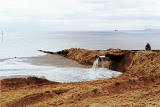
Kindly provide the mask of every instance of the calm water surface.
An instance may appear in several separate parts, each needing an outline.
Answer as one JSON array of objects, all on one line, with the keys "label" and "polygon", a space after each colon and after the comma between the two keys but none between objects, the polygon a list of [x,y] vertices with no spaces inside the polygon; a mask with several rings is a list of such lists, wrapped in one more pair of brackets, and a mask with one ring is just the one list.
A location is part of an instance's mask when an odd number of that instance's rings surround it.
[{"label": "calm water surface", "polygon": [[96,49],[107,49],[111,48],[130,49],[144,49],[146,42],[150,43],[153,49],[160,49],[160,32],[148,31],[122,31],[114,32],[110,31],[112,32],[6,32],[4,36],[4,40],[3,43],[1,41],[0,48],[0,58],[17,57],[36,56],[42,54],[35,50],[43,49],[46,50],[56,51],[69,48],[75,48]]}]

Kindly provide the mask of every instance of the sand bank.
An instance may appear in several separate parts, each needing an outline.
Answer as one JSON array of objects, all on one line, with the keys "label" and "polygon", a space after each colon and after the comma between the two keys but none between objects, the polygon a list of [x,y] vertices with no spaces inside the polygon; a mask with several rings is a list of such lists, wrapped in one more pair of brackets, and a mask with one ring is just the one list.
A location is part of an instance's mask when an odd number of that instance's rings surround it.
[{"label": "sand bank", "polygon": [[[153,106],[157,107],[160,106],[160,60],[159,62],[160,56],[160,51],[145,51],[141,50],[137,51],[127,50],[96,50],[74,49],[70,49],[59,52],[58,54],[65,57],[70,59],[75,60],[80,63],[86,65],[92,65],[95,55],[102,55],[109,54],[115,56],[122,56],[122,58],[117,60],[112,60],[111,65],[111,69],[116,69],[124,73],[123,74],[115,78],[108,79],[104,80],[91,81],[87,82],[65,83],[56,83],[56,84],[48,82],[44,84],[43,82],[37,82],[41,84],[36,84],[30,80],[31,86],[30,84],[26,84],[26,80],[22,80],[25,85],[21,85],[16,88],[20,81],[14,80],[16,79],[1,80],[1,103],[3,107],[10,107],[14,106],[19,107],[25,107],[23,106],[34,107],[36,106],[41,107],[49,107],[53,106],[64,107],[99,107],[97,106],[103,107],[110,106],[108,107],[117,106],[149,106],[149,107]],[[11,85],[5,85],[7,84],[13,84]]]}]

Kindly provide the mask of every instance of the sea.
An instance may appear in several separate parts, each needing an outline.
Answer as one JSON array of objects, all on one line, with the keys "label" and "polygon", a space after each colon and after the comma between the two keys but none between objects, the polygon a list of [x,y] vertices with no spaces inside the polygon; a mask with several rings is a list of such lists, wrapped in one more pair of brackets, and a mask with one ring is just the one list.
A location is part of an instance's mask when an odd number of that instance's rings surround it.
[{"label": "sea", "polygon": [[[0,37],[0,79],[9,78],[33,76],[42,77],[52,81],[63,82],[73,82],[86,81],[103,79],[110,78],[123,74],[117,71],[112,71],[108,69],[102,67],[96,68],[85,68],[77,66],[72,67],[62,66],[58,66],[53,64],[48,66],[44,64],[38,65],[26,62],[26,58],[42,56],[47,55],[37,50],[58,51],[65,49],[74,48],[79,48],[99,50],[106,50],[111,48],[118,49],[136,50],[145,49],[146,43],[150,43],[152,49],[160,49],[160,30],[122,30],[118,31],[52,31],[18,32],[4,32],[3,39],[1,34]],[[53,62],[54,60],[56,56],[53,56]]]}]

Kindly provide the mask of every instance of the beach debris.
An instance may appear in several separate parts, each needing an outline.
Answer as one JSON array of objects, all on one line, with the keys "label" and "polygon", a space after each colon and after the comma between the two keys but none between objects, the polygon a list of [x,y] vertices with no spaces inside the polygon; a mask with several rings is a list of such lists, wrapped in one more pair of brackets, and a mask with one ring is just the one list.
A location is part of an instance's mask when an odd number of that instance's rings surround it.
[{"label": "beach debris", "polygon": [[145,47],[145,50],[151,50],[151,47],[149,43],[147,43]]}]

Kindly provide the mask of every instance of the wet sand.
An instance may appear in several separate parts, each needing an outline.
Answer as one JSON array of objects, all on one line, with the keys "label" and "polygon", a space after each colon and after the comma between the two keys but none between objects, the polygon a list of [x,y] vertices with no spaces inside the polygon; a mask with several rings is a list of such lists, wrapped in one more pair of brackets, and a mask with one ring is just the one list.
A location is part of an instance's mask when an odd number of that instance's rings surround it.
[{"label": "wet sand", "polygon": [[[159,61],[160,57],[160,51],[146,51],[142,50],[136,51],[123,51],[119,50],[115,51],[111,50],[111,54],[120,56],[124,53],[125,55],[122,60],[115,60],[119,61],[120,65],[126,67],[125,72],[121,75],[117,77],[109,79],[92,81],[83,82],[67,83],[56,83],[34,77],[25,79],[24,78],[16,79],[5,79],[1,81],[2,85],[1,94],[2,107],[14,107],[12,106],[20,107],[26,107],[24,106],[33,107],[50,107],[54,106],[59,107],[159,107],[160,105],[160,65]],[[71,59],[74,59],[84,64],[83,61],[90,60],[96,55],[106,54],[106,51],[97,51],[87,50],[74,49],[70,50],[66,50],[70,52],[67,57]],[[82,61],[81,58],[76,56],[83,56],[85,53],[85,57]],[[131,55],[129,56],[130,61],[126,61],[127,55]],[[124,62],[130,64],[123,64]],[[89,62],[85,64],[90,64]],[[117,67],[119,65],[116,63]]]},{"label": "wet sand", "polygon": [[49,66],[64,67],[79,67],[86,68],[87,66],[80,64],[77,62],[73,60],[71,60],[61,56],[53,54],[54,55],[48,54],[47,55],[32,57],[26,57],[20,58],[24,63],[28,63],[32,65],[45,66]]},{"label": "wet sand", "polygon": [[[9,60],[19,60],[20,58],[20,62],[32,65],[46,67],[56,67],[71,68],[87,68],[87,66],[80,64],[77,62],[73,60],[69,59],[66,58],[58,55],[56,55],[47,54],[42,56],[26,57],[20,57],[10,58],[2,59],[0,60],[1,62]],[[15,75],[13,76],[0,76],[0,80],[7,78],[24,78],[28,76],[26,75]],[[6,69],[8,70],[4,69],[6,70],[1,70],[1,72],[10,71],[14,70],[13,71],[17,70],[15,69]]]}]

